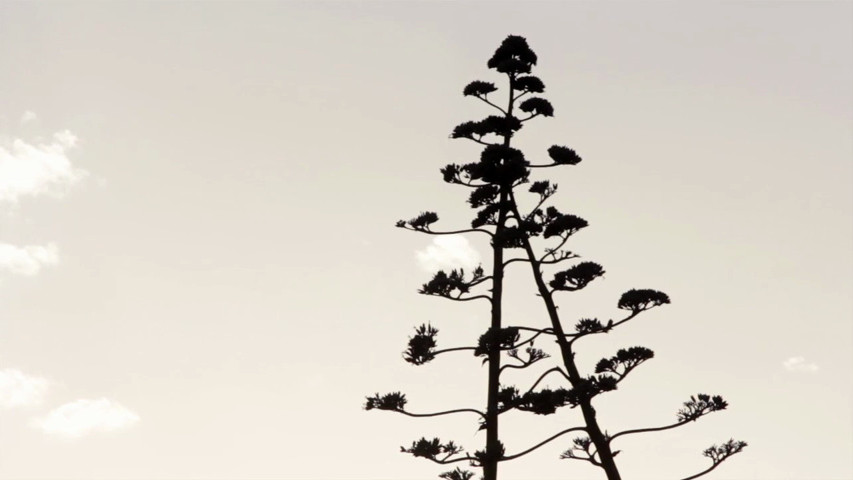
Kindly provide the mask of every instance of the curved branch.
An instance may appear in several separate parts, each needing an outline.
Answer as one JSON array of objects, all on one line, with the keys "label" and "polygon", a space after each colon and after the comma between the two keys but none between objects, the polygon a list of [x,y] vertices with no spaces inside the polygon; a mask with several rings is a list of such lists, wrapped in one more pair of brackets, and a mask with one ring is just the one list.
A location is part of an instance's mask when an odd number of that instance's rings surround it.
[{"label": "curved branch", "polygon": [[571,335],[573,338],[569,342],[570,347],[576,340],[585,336],[602,333],[606,333],[618,326],[630,320],[639,315],[643,311],[633,311],[630,315],[619,321],[614,323],[609,323],[613,321],[611,319],[603,329],[590,332],[576,333],[567,335],[567,336]]},{"label": "curved branch", "polygon": [[544,372],[529,389],[528,392],[531,392],[547,375],[553,372],[559,372],[566,380],[570,381],[570,379],[566,373],[558,367],[554,367]]},{"label": "curved branch", "polygon": [[401,228],[407,230],[434,235],[452,235],[477,232],[486,234],[493,237],[494,235],[493,233],[487,230],[481,229],[467,229],[452,231],[435,232],[435,231],[424,229],[417,229],[405,226],[400,227]]},{"label": "curved branch", "polygon": [[489,105],[495,108],[506,116],[507,112],[502,108],[488,100],[485,96],[476,96],[476,99],[477,98]]},{"label": "curved branch", "polygon": [[425,457],[420,457],[431,461],[435,463],[444,465],[458,462],[462,461],[466,461],[475,460],[472,456],[466,455],[467,456],[449,460],[446,458],[441,460],[433,458]]},{"label": "curved branch", "polygon": [[500,144],[495,144],[483,141],[480,139],[484,136],[480,136],[479,138],[469,137],[457,137],[460,138],[465,138],[475,142],[476,143],[487,146],[495,146]]},{"label": "curved branch", "polygon": [[620,436],[639,433],[645,433],[661,431],[672,429],[683,425],[695,420],[700,417],[695,417],[697,418],[683,420],[676,423],[661,427],[656,427],[644,428],[628,430],[615,434],[609,438],[608,443],[612,442],[615,439]]},{"label": "curved branch", "polygon": [[455,351],[472,350],[476,350],[476,347],[453,347],[455,348],[450,348],[436,351],[431,353],[434,355],[437,355],[442,353],[446,353]]},{"label": "curved branch", "polygon": [[568,240],[571,235],[561,235],[561,242],[557,246],[552,249],[547,249],[547,252],[538,259],[538,263],[542,264],[549,255],[554,259],[556,259],[556,253],[566,244]]},{"label": "curved branch", "polygon": [[465,412],[470,413],[475,413],[485,419],[485,413],[475,409],[467,409],[458,409],[440,412],[425,414],[420,414],[408,412],[404,410],[393,410],[395,411],[411,417],[423,418],[426,417],[433,417],[451,414],[456,413],[461,413]]},{"label": "curved branch", "polygon": [[520,330],[536,332],[542,334],[554,335],[552,328],[538,329],[530,327],[516,326],[512,326],[507,328],[515,328]]},{"label": "curved branch", "polygon": [[713,470],[722,463],[722,461],[720,462],[714,463],[714,464],[705,470],[697,474],[681,479],[682,480],[692,480],[704,475],[712,471]]},{"label": "curved branch", "polygon": [[491,302],[492,302],[492,298],[490,296],[486,295],[476,295],[478,296],[466,297],[443,297],[455,301],[463,302],[475,300],[480,299],[485,299]]},{"label": "curved branch", "polygon": [[500,461],[506,461],[514,459],[520,457],[537,449],[543,446],[557,438],[567,433],[575,431],[586,431],[586,427],[574,427],[569,429],[561,431],[556,434],[526,450],[516,454],[515,455],[505,456],[500,459]]},{"label": "curved branch", "polygon": [[563,164],[554,163],[550,163],[552,164],[536,165],[527,165],[528,168],[547,168],[561,165]]},{"label": "curved branch", "polygon": [[524,363],[522,364],[506,364],[504,365],[499,369],[499,373],[501,373],[506,369],[510,368],[519,369],[523,369],[528,367],[532,365],[532,363]]}]

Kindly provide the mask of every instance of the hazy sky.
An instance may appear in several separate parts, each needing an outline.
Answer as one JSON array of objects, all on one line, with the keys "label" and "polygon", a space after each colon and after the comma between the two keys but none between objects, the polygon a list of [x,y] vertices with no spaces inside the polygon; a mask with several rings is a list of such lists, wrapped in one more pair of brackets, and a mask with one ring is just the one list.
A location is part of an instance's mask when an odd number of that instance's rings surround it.
[{"label": "hazy sky", "polygon": [[[617,430],[670,424],[682,402],[697,392],[724,394],[731,408],[674,431],[626,438],[618,445],[625,480],[678,479],[706,468],[702,449],[733,437],[750,444],[707,479],[838,480],[853,478],[853,6],[850,2],[595,2],[406,2],[326,3],[0,2],[0,479],[171,479],[427,480],[448,469],[399,453],[399,446],[423,436],[441,436],[476,451],[485,441],[470,416],[433,420],[362,410],[365,394],[404,390],[414,412],[483,406],[485,377],[479,360],[461,352],[416,369],[400,358],[413,326],[431,320],[444,347],[470,344],[487,327],[487,306],[448,302],[415,294],[433,268],[469,264],[489,251],[482,238],[435,240],[393,228],[394,221],[428,209],[438,211],[446,229],[467,224],[473,212],[463,202],[468,192],[441,182],[440,166],[476,160],[477,146],[447,137],[454,125],[491,114],[460,91],[470,80],[502,81],[484,65],[506,34],[525,35],[540,59],[537,69],[557,116],[529,122],[516,143],[536,160],[554,143],[573,146],[585,160],[577,167],[545,172],[562,187],[554,205],[589,220],[590,227],[574,237],[570,249],[604,266],[608,275],[580,293],[559,297],[564,320],[619,317],[615,302],[627,288],[660,288],[674,301],[607,335],[577,344],[582,369],[622,347],[644,345],[657,355],[596,405],[604,429]],[[502,466],[502,479],[602,479],[590,465],[558,459],[570,438]],[[579,424],[579,412],[569,409],[545,418],[511,412],[501,424],[509,453],[520,451],[553,432]],[[547,321],[524,267],[509,271],[506,316],[512,324],[545,325]],[[532,373],[511,378],[519,386],[530,384]]]}]

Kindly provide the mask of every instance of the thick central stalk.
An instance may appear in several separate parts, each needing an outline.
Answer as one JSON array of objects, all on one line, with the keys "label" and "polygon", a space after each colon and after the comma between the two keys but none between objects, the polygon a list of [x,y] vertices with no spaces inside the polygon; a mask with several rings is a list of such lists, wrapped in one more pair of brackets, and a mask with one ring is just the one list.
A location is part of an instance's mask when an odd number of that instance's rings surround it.
[{"label": "thick central stalk", "polygon": [[[498,396],[500,385],[500,359],[501,353],[500,346],[497,342],[493,342],[488,353],[488,366],[489,370],[486,420],[486,458],[483,464],[484,480],[497,480],[498,465],[500,458],[501,445],[499,441],[499,427]],[[502,297],[504,270],[503,259],[503,247],[493,239],[493,280],[491,318],[490,332],[498,332],[502,326]],[[507,211],[505,207],[508,196],[507,192],[501,192],[500,196],[501,206],[495,236],[496,240],[502,235],[507,216]]]}]

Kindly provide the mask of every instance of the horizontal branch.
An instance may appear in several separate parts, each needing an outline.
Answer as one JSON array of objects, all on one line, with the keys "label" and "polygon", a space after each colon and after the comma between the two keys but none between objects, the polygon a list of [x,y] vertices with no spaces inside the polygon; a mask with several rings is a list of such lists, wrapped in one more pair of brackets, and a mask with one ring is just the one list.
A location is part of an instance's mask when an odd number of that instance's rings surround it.
[{"label": "horizontal branch", "polygon": [[434,235],[454,235],[468,233],[484,233],[488,235],[493,237],[495,235],[493,233],[487,230],[481,229],[467,229],[452,231],[446,231],[438,232],[427,229],[423,229],[421,228],[417,229],[406,226],[400,227],[400,228],[412,231]]},{"label": "horizontal branch", "polygon": [[628,430],[612,435],[608,441],[611,442],[620,436],[639,433],[645,433],[661,431],[672,429],[686,424],[696,420],[699,417],[683,420],[673,424],[661,427],[656,427],[644,428]]},{"label": "horizontal branch", "polygon": [[420,414],[408,412],[404,410],[392,410],[398,412],[411,417],[415,417],[419,418],[440,416],[457,413],[475,413],[485,419],[486,417],[485,413],[475,409],[458,409],[452,410],[433,413],[424,414]]},{"label": "horizontal branch", "polygon": [[545,168],[557,166],[563,164],[555,163],[550,163],[552,164],[536,165],[527,165],[528,168]]},{"label": "horizontal branch", "polygon": [[452,348],[444,349],[432,352],[433,355],[437,355],[442,353],[446,353],[456,351],[472,350],[476,350],[476,347],[456,347]]},{"label": "horizontal branch", "polygon": [[506,461],[518,458],[531,452],[543,446],[557,438],[567,433],[575,431],[586,431],[586,427],[574,427],[569,429],[561,431],[545,440],[539,443],[528,449],[514,455],[506,456],[502,457],[499,461]]}]

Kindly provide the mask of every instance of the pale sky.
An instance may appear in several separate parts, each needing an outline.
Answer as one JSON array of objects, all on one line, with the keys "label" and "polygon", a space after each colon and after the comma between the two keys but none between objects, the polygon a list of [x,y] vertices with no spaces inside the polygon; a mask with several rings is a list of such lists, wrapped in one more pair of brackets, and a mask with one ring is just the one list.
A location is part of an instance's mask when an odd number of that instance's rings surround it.
[{"label": "pale sky", "polygon": [[[613,333],[577,344],[582,369],[622,347],[644,345],[657,353],[617,390],[598,398],[599,420],[609,432],[670,424],[683,401],[700,392],[724,395],[731,407],[674,431],[624,438],[619,459],[625,480],[679,479],[707,468],[701,450],[734,437],[750,446],[705,478],[723,480],[849,480],[853,475],[853,33],[851,2],[511,2],[396,2],[321,3],[0,2],[0,479],[149,479],[422,480],[449,469],[398,452],[420,436],[450,438],[473,452],[486,441],[471,416],[424,420],[362,409],[366,394],[404,391],[414,412],[485,405],[485,369],[469,354],[449,354],[418,368],[400,358],[413,327],[428,321],[440,329],[441,346],[470,345],[487,326],[487,308],[416,295],[432,269],[468,265],[490,257],[483,238],[439,240],[392,227],[426,209],[438,211],[447,230],[467,224],[473,212],[464,201],[468,192],[441,182],[440,166],[477,160],[476,145],[447,138],[454,125],[491,114],[460,91],[470,80],[502,81],[485,63],[507,34],[524,35],[540,58],[537,70],[557,115],[529,122],[516,143],[533,159],[553,144],[571,145],[585,159],[576,167],[536,173],[561,185],[554,206],[589,220],[590,227],[573,237],[570,249],[604,266],[608,274],[579,293],[559,297],[564,320],[617,317],[616,300],[631,287],[667,291],[673,304],[652,311]],[[501,467],[504,480],[601,479],[594,467],[557,458],[571,443],[569,437]],[[567,408],[553,416],[508,413],[501,428],[509,454],[526,448],[552,433],[579,424],[579,412]],[[525,268],[509,270],[506,316],[517,324],[548,324]],[[511,380],[522,387],[536,375],[522,372]]]}]

